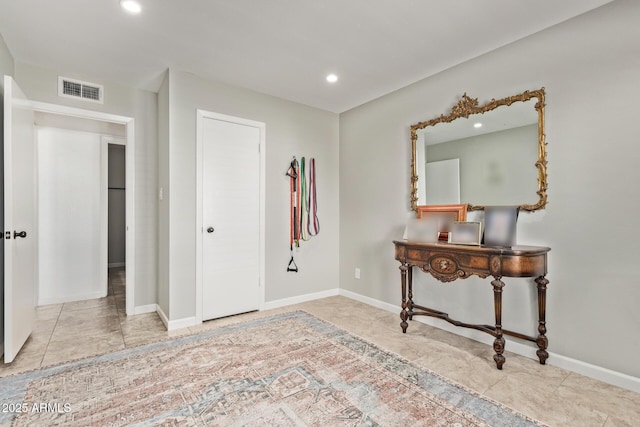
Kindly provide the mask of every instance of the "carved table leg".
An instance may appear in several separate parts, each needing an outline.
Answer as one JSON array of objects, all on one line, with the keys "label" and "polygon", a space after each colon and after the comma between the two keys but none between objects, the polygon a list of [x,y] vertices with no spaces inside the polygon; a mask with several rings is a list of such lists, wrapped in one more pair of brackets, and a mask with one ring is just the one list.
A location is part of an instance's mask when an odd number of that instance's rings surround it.
[{"label": "carved table leg", "polygon": [[401,272],[401,281],[402,303],[402,309],[400,315],[401,321],[400,325],[404,334],[406,331],[408,326],[407,319],[408,319],[406,291],[407,289],[407,272],[408,268],[404,261],[399,268]]},{"label": "carved table leg", "polygon": [[536,343],[539,348],[536,353],[540,361],[540,364],[545,364],[549,355],[546,350],[548,346],[548,340],[546,336],[546,295],[547,285],[549,282],[543,275],[535,280],[538,290],[538,304],[539,322],[538,329],[539,335],[536,340]]},{"label": "carved table leg", "polygon": [[412,266],[408,266],[407,274],[408,286],[408,299],[407,303],[408,317],[409,320],[413,320],[413,300],[412,281],[412,277],[413,267]]},{"label": "carved table leg", "polygon": [[491,282],[493,286],[494,294],[495,322],[495,339],[493,345],[494,350],[496,353],[493,357],[498,369],[501,370],[506,358],[503,355],[505,345],[505,341],[503,337],[501,321],[502,309],[502,291],[505,284],[498,278],[497,278]]}]

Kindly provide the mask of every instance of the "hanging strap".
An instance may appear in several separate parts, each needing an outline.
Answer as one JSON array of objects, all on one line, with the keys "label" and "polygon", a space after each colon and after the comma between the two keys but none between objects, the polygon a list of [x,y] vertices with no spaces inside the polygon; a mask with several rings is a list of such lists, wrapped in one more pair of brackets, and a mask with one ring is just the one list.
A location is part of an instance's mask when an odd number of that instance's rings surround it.
[{"label": "hanging strap", "polygon": [[291,255],[290,260],[287,266],[287,272],[298,272],[298,268],[294,260],[293,253],[293,249],[291,246]]},{"label": "hanging strap", "polygon": [[308,201],[307,187],[306,170],[305,157],[302,157],[300,161],[299,180],[299,191],[298,191],[300,203],[299,204],[300,239],[306,242],[310,238],[307,225],[309,212]]},{"label": "hanging strap", "polygon": [[299,177],[298,162],[294,156],[285,175],[289,177],[290,183],[290,256],[290,260],[287,268],[287,272],[298,272],[298,268],[294,261],[293,250],[294,245],[299,246],[298,236],[299,232],[298,225],[298,210],[297,181]]},{"label": "hanging strap", "polygon": [[309,235],[314,236],[318,234],[320,230],[320,225],[317,213],[317,204],[316,181],[316,175],[315,158],[310,159],[309,181],[308,190],[307,217],[306,229]]}]

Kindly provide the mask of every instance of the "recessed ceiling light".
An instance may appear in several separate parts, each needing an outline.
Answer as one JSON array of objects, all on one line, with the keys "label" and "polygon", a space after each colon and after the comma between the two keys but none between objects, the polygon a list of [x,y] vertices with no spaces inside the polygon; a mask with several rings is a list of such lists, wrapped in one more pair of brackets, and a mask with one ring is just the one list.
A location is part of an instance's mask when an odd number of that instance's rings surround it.
[{"label": "recessed ceiling light", "polygon": [[474,124],[474,128],[479,128],[483,126],[482,123],[478,122]]},{"label": "recessed ceiling light", "polygon": [[126,10],[128,12],[133,14],[137,14],[141,12],[141,6],[139,2],[134,0],[120,0],[120,4],[122,8]]},{"label": "recessed ceiling light", "polygon": [[326,80],[331,83],[333,83],[337,82],[338,78],[337,75],[333,74],[329,74],[328,76],[327,74]]}]

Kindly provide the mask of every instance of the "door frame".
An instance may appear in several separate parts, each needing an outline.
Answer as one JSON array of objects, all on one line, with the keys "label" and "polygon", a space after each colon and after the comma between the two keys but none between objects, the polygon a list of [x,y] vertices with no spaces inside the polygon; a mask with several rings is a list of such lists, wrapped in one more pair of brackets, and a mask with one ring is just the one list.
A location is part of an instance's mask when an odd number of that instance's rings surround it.
[{"label": "door frame", "polygon": [[260,172],[259,195],[259,285],[260,289],[259,302],[259,307],[263,308],[265,301],[265,292],[266,286],[265,282],[266,268],[265,257],[266,253],[265,234],[265,220],[266,214],[265,203],[266,199],[265,172],[266,158],[265,154],[266,150],[266,123],[233,116],[197,109],[196,114],[196,232],[196,282],[195,305],[195,324],[202,323],[203,319],[203,261],[202,263],[204,230],[203,223],[203,168],[202,164],[203,158],[203,120],[208,119],[219,120],[237,124],[255,127],[260,130],[259,153]]},{"label": "door frame", "polygon": [[60,115],[108,122],[125,125],[126,131],[125,157],[126,161],[125,171],[126,179],[126,272],[125,278],[126,288],[125,294],[126,302],[126,312],[127,316],[135,314],[135,276],[136,272],[135,257],[135,168],[135,118],[96,111],[41,102],[31,101],[31,105],[34,111],[56,114]]}]

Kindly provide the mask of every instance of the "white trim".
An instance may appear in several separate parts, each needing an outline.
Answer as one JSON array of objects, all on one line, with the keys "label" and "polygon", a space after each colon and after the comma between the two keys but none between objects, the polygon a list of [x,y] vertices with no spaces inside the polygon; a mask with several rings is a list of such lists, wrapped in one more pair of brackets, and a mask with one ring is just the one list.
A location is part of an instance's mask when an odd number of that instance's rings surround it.
[{"label": "white trim", "polygon": [[100,280],[102,289],[107,295],[109,282],[108,275],[108,228],[108,214],[109,210],[108,205],[108,143],[101,138],[100,141],[100,175],[100,201],[101,205],[100,232],[101,243],[100,254],[100,266],[107,265],[107,269],[99,268],[103,269]]},{"label": "white trim", "polygon": [[123,137],[115,136],[111,135],[101,134],[101,141],[107,143],[107,144],[118,145],[122,145],[122,146],[126,145],[126,139]]},{"label": "white trim", "polygon": [[126,314],[134,313],[135,303],[135,291],[136,261],[135,254],[136,250],[135,213],[135,164],[136,160],[135,155],[135,124],[132,117],[126,124],[126,130],[127,140],[125,148],[125,180],[126,184],[125,197],[126,210],[125,219],[126,224],[125,233],[126,233],[125,248],[126,253],[125,258],[126,267],[125,274],[125,284]]},{"label": "white trim", "polygon": [[132,315],[135,310],[135,275],[136,271],[135,258],[135,139],[135,118],[96,111],[35,101],[30,101],[30,106],[36,111],[44,112],[81,118],[85,118],[126,125],[126,146],[125,150],[126,164],[126,180],[127,184],[126,195],[126,279],[126,315]]},{"label": "white trim", "polygon": [[[636,392],[640,392],[640,378],[632,376],[565,356],[549,352],[549,358],[545,363],[558,367]],[[415,320],[428,325],[493,346],[493,339],[488,335],[472,329],[456,327],[443,320],[426,316],[415,316]],[[402,307],[381,301],[339,288],[339,295],[394,313],[400,313]],[[517,341],[509,340],[505,348],[509,351],[538,361],[536,354],[537,347],[532,347]]]},{"label": "white trim", "polygon": [[640,393],[640,378],[632,376],[578,360],[550,352],[550,359],[553,357],[552,363],[546,362],[551,365],[575,372],[582,375],[592,378],[623,388]]},{"label": "white trim", "polygon": [[265,207],[266,199],[266,123],[197,109],[196,126],[196,234],[196,268],[195,323],[202,323],[203,317],[202,305],[203,301],[203,271],[202,260],[203,218],[202,214],[203,204],[202,200],[203,180],[202,160],[203,152],[203,132],[202,125],[205,118],[230,122],[258,128],[260,132],[259,154],[260,170],[259,198],[260,202],[259,213],[260,228],[259,245],[259,285],[261,289],[259,307],[263,307],[266,296],[266,285],[265,281],[266,273],[266,211]]},{"label": "white trim", "polygon": [[157,312],[158,308],[157,304],[148,304],[150,305],[139,306],[135,307],[134,311],[134,315],[144,314]]},{"label": "white trim", "polygon": [[156,310],[161,320],[166,327],[167,331],[171,331],[175,330],[190,327],[203,322],[196,322],[196,317],[191,317],[180,319],[173,320],[169,321],[167,316],[159,305],[156,305]]},{"label": "white trim", "polygon": [[167,329],[168,330],[169,321],[168,318],[162,309],[161,306],[156,304],[156,311],[160,318],[163,323]]},{"label": "white trim", "polygon": [[189,318],[178,319],[169,321],[169,323],[167,329],[169,331],[178,330],[176,329],[181,329],[193,326],[203,322],[196,322],[196,321],[195,317],[187,317]]},{"label": "white trim", "polygon": [[306,302],[339,295],[339,288],[308,294],[276,300],[263,303],[260,310],[267,310],[279,308],[292,305]]},{"label": "white trim", "polygon": [[388,303],[378,300],[356,293],[343,289],[339,289],[339,295],[344,296],[351,299],[382,309],[389,312],[400,313],[400,307],[393,304]]},{"label": "white trim", "polygon": [[92,299],[103,298],[107,296],[106,292],[102,291],[93,292],[83,294],[63,295],[58,295],[54,297],[40,299],[37,305],[41,306],[53,304],[59,304]]}]

